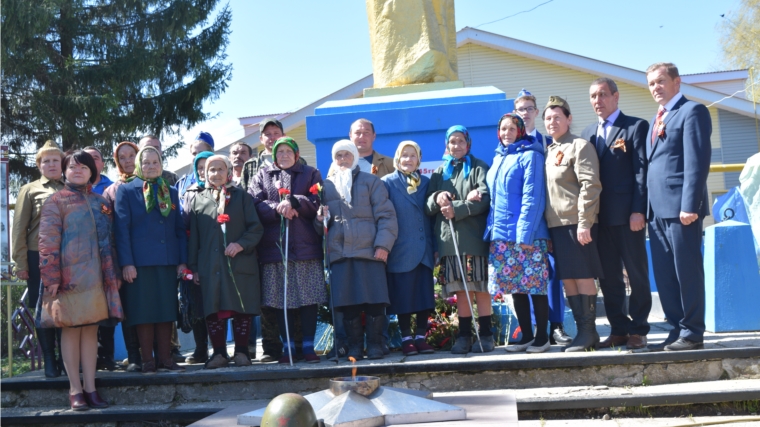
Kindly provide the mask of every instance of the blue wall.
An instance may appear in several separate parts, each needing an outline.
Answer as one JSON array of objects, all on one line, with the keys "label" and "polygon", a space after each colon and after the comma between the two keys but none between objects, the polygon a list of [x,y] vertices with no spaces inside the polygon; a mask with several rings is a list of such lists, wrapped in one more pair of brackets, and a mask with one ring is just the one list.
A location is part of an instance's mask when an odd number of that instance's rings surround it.
[{"label": "blue wall", "polygon": [[496,129],[498,119],[504,114],[513,110],[513,101],[507,99],[505,93],[494,87],[477,87],[365,98],[328,102],[315,109],[315,115],[306,118],[307,139],[315,144],[317,153],[317,166],[325,177],[332,161],[331,150],[334,143],[341,139],[347,139],[351,123],[360,118],[365,118],[373,122],[377,136],[374,147],[377,152],[392,157],[399,143],[404,140],[412,140],[418,143],[422,150],[422,162],[440,160],[445,149],[445,131],[452,125],[459,124],[467,127],[473,141],[472,154],[490,164],[493,157],[493,151],[498,143]]}]

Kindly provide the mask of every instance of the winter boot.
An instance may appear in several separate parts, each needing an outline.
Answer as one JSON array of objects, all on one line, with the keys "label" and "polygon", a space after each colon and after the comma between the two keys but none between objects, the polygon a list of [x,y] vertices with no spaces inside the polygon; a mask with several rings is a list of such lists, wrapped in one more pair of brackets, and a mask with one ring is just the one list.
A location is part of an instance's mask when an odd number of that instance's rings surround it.
[{"label": "winter boot", "polygon": [[349,352],[348,350],[348,358],[352,357],[359,361],[363,359],[364,336],[361,316],[358,316],[350,321],[344,318],[343,322],[348,339]]},{"label": "winter boot", "polygon": [[385,315],[378,316],[366,316],[367,322],[366,328],[367,332],[367,357],[370,359],[382,359],[384,356],[383,347],[384,341],[383,330],[385,326]]},{"label": "winter boot", "polygon": [[578,332],[570,345],[563,350],[566,352],[578,352],[596,348],[600,340],[596,328],[596,295],[576,295],[568,298],[575,318]]},{"label": "winter boot", "polygon": [[36,328],[37,335],[39,344],[41,348],[44,362],[45,377],[50,378],[55,378],[60,377],[61,373],[56,360],[55,351],[55,329],[49,328]]}]

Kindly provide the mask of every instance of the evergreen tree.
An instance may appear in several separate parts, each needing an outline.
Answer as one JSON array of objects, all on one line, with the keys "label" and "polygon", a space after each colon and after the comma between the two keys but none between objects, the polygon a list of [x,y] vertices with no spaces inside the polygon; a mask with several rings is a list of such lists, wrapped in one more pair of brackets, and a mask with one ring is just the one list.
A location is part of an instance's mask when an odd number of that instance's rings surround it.
[{"label": "evergreen tree", "polygon": [[[217,0],[4,0],[2,6],[2,143],[10,146],[12,172],[24,182],[36,175],[33,159],[35,150],[50,138],[57,141],[64,150],[92,145],[99,147],[108,159],[115,144],[123,140],[136,141],[143,134],[177,134],[182,126],[192,126],[210,117],[202,108],[204,100],[217,98],[226,88],[231,75],[231,65],[225,62],[232,13],[227,4],[216,12]],[[169,155],[180,146],[176,144],[167,150]]]}]

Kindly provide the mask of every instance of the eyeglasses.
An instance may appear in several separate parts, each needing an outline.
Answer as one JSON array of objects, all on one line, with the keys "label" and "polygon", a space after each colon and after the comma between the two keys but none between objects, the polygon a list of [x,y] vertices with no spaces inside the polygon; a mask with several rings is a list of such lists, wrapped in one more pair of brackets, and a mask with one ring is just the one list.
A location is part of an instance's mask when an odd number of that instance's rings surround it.
[{"label": "eyeglasses", "polygon": [[531,113],[538,110],[534,107],[522,107],[515,110],[519,112],[520,113],[524,113],[526,112]]}]

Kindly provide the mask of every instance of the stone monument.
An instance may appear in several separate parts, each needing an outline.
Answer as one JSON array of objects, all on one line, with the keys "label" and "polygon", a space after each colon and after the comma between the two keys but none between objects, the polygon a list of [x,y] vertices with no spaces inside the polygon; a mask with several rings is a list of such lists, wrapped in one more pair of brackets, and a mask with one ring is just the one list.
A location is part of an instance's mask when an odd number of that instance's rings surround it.
[{"label": "stone monument", "polygon": [[438,84],[410,90],[382,91],[364,94],[373,96],[413,91],[425,91],[463,87],[462,83],[457,81],[456,28],[454,14],[454,0],[366,0],[374,78],[374,89],[434,83]]}]

